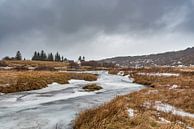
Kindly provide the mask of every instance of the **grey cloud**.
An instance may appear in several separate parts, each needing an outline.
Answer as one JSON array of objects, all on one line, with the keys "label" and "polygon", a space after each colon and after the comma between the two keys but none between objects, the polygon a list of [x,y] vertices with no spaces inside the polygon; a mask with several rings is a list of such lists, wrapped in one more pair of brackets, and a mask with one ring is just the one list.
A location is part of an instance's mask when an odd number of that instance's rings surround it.
[{"label": "grey cloud", "polygon": [[[4,47],[12,46],[13,50],[15,45],[18,44],[20,38],[25,38],[25,43],[21,41],[20,46],[34,42],[36,44],[43,42],[42,47],[50,47],[47,49],[60,49],[60,46],[72,47],[80,46],[80,44],[84,44],[86,46],[91,43],[94,44],[99,35],[103,34],[108,36],[111,35],[135,35],[139,37],[144,36],[160,35],[167,33],[194,33],[194,17],[193,0],[121,0],[51,0],[40,0],[42,1],[34,0],[0,0],[0,49]],[[43,38],[38,43],[36,38]],[[178,19],[180,21],[175,24]],[[179,16],[176,12],[181,14]]]}]

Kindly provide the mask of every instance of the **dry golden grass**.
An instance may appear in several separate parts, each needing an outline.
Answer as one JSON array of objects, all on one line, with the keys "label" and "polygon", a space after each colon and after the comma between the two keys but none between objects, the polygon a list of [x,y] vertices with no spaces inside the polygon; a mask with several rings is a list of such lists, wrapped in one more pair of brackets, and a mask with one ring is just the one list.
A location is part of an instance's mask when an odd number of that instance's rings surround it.
[{"label": "dry golden grass", "polygon": [[21,66],[27,66],[36,67],[41,66],[56,67],[65,67],[69,64],[63,62],[59,62],[49,61],[35,61],[25,60],[23,61],[4,61],[4,64],[5,62],[8,66],[12,67]]},{"label": "dry golden grass", "polygon": [[119,74],[117,73],[121,70],[117,69],[111,69],[107,72],[110,74]]},{"label": "dry golden grass", "polygon": [[[142,90],[131,94],[116,98],[110,102],[103,105],[94,109],[90,109],[80,113],[76,119],[74,125],[74,129],[135,129],[185,129],[188,127],[194,127],[194,120],[193,118],[177,116],[170,113],[166,113],[161,111],[157,111],[153,106],[156,101],[160,101],[164,103],[172,105],[187,112],[194,113],[194,78],[193,71],[184,69],[184,71],[177,68],[153,68],[155,69],[147,68],[142,69],[128,69],[128,71],[135,80],[136,83],[144,84],[153,87],[147,88]],[[147,73],[160,72],[180,73],[180,76],[176,77],[170,76],[172,77],[156,76],[144,76],[135,74],[139,72],[143,72]],[[135,117],[129,118],[127,110],[128,108],[134,109],[135,113]],[[171,122],[169,123],[161,123],[159,118],[163,118]],[[146,107],[144,103],[148,102],[152,105],[150,107]],[[174,89],[170,89],[173,85],[177,85],[178,87]],[[112,72],[115,74],[117,72]]]},{"label": "dry golden grass", "polygon": [[[104,105],[94,109],[90,109],[80,113],[78,118],[75,120],[74,129],[103,129],[111,127],[111,126],[122,127],[122,123],[126,123],[122,120],[127,120],[124,118],[128,116],[127,115],[126,112],[123,112],[124,108],[124,102],[119,96],[118,98],[113,100],[112,102],[105,104]],[[119,118],[121,119],[116,119]],[[120,124],[117,124],[118,123]]]},{"label": "dry golden grass", "polygon": [[[144,93],[142,93],[141,92],[145,92],[147,90],[143,90],[139,92],[136,92],[133,94],[115,98],[114,100],[99,107],[81,112],[74,122],[74,129],[185,129],[185,125],[182,125],[175,122],[180,121],[181,121],[190,125],[190,126],[194,126],[194,124],[193,119],[186,118],[184,119],[181,117],[157,111],[153,109],[146,109],[146,108],[142,106],[145,101],[150,99],[143,97]],[[128,115],[127,108],[131,108],[135,110],[135,116],[131,118]],[[170,121],[172,122],[170,123],[163,124],[159,123],[159,117],[162,117]],[[142,95],[142,97],[140,94],[139,96],[140,92]]]},{"label": "dry golden grass", "polygon": [[47,84],[52,84],[50,83],[56,82],[62,84],[67,84],[69,79],[78,79],[90,81],[93,81],[97,79],[97,76],[92,74],[74,73],[62,73],[58,72],[40,71],[19,71],[21,72],[15,71],[0,71],[0,92],[5,93],[10,93],[15,92],[32,90],[39,89],[46,87],[47,87]]},{"label": "dry golden grass", "polygon": [[[160,93],[159,94],[163,96],[160,96],[159,100],[163,100],[165,102],[172,104],[185,110],[186,111],[194,113],[194,76],[192,75],[181,75],[177,77],[167,77],[149,76],[145,76],[137,75],[137,74],[132,76],[134,77],[136,83],[142,84],[146,85],[151,86],[160,91]],[[178,87],[176,89],[172,90],[169,89],[174,85],[177,85]]]}]

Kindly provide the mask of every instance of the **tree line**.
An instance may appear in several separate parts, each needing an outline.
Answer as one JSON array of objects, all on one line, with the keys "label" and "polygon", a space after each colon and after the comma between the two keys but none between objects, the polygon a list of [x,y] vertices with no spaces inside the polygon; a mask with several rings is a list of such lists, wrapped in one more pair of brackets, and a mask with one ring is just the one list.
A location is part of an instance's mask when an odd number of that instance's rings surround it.
[{"label": "tree line", "polygon": [[58,53],[58,52],[54,55],[55,54],[51,53],[46,54],[43,49],[41,52],[39,52],[35,51],[33,56],[32,59],[32,60],[43,61],[59,61],[57,62],[63,61],[67,61],[67,58],[65,58]]},{"label": "tree line", "polygon": [[[37,51],[35,51],[31,59],[31,60],[44,61],[59,61],[57,62],[63,61],[67,61],[67,58],[65,58],[58,53],[60,52],[55,53],[57,54],[50,53],[46,54],[47,53],[43,50],[39,52]],[[11,57],[7,56],[2,59],[4,60],[21,60],[25,60],[25,58],[23,59],[22,56],[21,52],[19,50],[18,52],[17,50],[16,55],[15,57]],[[83,56],[79,56],[78,61],[82,62],[85,61],[85,57]]]}]

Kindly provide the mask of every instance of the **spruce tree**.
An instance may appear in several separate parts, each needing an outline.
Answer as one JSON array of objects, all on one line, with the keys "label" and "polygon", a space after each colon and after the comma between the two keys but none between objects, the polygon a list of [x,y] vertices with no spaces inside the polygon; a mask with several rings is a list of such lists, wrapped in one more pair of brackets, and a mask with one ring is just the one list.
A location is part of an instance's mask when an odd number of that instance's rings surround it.
[{"label": "spruce tree", "polygon": [[85,61],[85,56],[83,56],[82,61]]},{"label": "spruce tree", "polygon": [[17,51],[15,58],[17,60],[22,60],[22,56],[20,51]]},{"label": "spruce tree", "polygon": [[40,60],[43,61],[47,60],[47,58],[46,54],[42,49],[40,56]]},{"label": "spruce tree", "polygon": [[82,59],[81,55],[80,57],[79,55],[78,61],[81,61]]},{"label": "spruce tree", "polygon": [[37,54],[37,60],[41,60],[41,57],[39,51]]},{"label": "spruce tree", "polygon": [[55,61],[60,61],[61,59],[61,58],[58,52],[57,52],[55,56]]},{"label": "spruce tree", "polygon": [[52,53],[49,53],[48,56],[48,61],[54,61],[54,58]]},{"label": "spruce tree", "polygon": [[38,56],[36,51],[35,51],[33,56],[32,59],[33,60],[37,60],[37,56]]},{"label": "spruce tree", "polygon": [[64,61],[67,61],[67,58],[64,58]]}]

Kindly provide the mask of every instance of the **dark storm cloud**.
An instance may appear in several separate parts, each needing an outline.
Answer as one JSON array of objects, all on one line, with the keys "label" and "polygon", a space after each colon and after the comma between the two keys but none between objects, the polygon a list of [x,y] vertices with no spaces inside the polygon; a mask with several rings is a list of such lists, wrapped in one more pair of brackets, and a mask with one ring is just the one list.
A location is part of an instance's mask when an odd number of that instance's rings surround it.
[{"label": "dark storm cloud", "polygon": [[[122,35],[151,36],[154,34],[162,35],[162,33],[177,31],[177,33],[193,33],[194,29],[194,17],[193,0],[119,0],[49,0],[0,0],[0,49],[6,46],[12,46],[13,51],[15,46],[19,45],[29,46],[25,44],[31,44],[34,50],[36,45],[42,43],[42,47],[48,47],[49,50],[54,49],[59,49],[61,45],[68,47],[72,46],[76,46],[80,47],[80,44],[89,45],[94,44],[100,35]],[[37,41],[38,38],[42,39]]]}]

